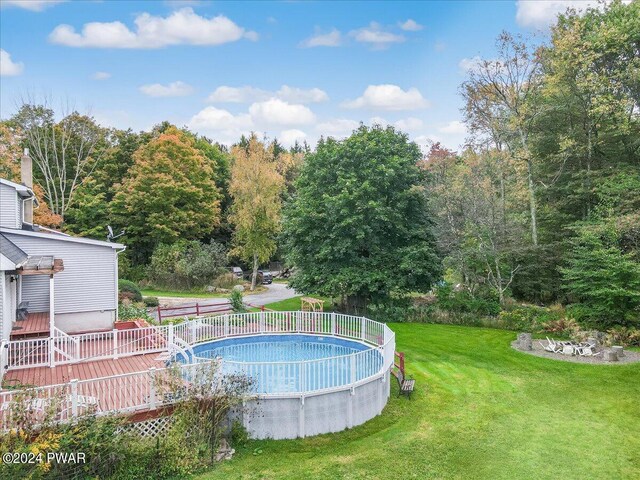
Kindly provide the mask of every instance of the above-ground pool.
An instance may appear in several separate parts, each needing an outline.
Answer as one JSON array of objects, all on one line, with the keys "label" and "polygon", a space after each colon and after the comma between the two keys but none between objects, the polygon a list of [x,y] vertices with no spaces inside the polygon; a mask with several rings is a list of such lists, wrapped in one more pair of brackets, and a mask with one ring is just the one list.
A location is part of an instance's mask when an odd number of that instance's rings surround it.
[{"label": "above-ground pool", "polygon": [[231,415],[245,427],[252,438],[286,439],[335,432],[361,424],[381,413],[390,395],[390,374],[394,361],[395,335],[387,325],[366,318],[330,312],[253,312],[202,318],[176,325],[167,337],[176,339],[175,348],[176,358],[184,363],[200,363],[216,359],[223,374],[241,374],[251,378],[251,395]]},{"label": "above-ground pool", "polygon": [[382,354],[376,349],[364,343],[330,336],[297,334],[293,335],[259,335],[244,337],[228,338],[194,346],[193,353],[197,359],[222,359],[222,373],[242,373],[252,377],[254,394],[274,394],[304,392],[310,392],[339,387],[357,382],[373,375],[381,370],[383,363]]}]

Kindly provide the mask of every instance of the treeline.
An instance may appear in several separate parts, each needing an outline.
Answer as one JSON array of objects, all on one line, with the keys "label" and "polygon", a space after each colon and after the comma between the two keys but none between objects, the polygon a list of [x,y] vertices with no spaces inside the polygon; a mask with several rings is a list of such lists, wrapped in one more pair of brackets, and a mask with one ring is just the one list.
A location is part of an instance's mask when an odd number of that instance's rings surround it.
[{"label": "treeline", "polygon": [[537,48],[504,32],[497,41],[498,57],[481,61],[472,69],[461,88],[466,122],[472,134],[471,147],[460,155],[434,145],[426,161],[430,205],[437,218],[437,236],[450,282],[459,283],[472,295],[496,294],[503,305],[507,296],[533,303],[568,303],[570,315],[584,324],[601,325],[640,325],[640,2],[625,5],[615,2],[601,9],[591,9],[581,16],[571,11],[559,17],[548,44]]},{"label": "treeline", "polygon": [[109,226],[128,247],[121,259],[121,277],[136,280],[150,279],[160,286],[190,288],[211,284],[229,262],[243,263],[255,271],[275,253],[280,221],[280,206],[290,190],[298,167],[309,146],[296,144],[287,150],[275,140],[268,142],[254,135],[242,138],[230,148],[165,122],[145,133],[101,128],[91,117],[73,112],[56,121],[54,112],[48,105],[24,104],[15,116],[0,125],[2,151],[0,175],[11,180],[19,181],[22,148],[28,148],[35,165],[34,175],[41,207],[36,210],[36,223],[82,236],[106,240]]}]

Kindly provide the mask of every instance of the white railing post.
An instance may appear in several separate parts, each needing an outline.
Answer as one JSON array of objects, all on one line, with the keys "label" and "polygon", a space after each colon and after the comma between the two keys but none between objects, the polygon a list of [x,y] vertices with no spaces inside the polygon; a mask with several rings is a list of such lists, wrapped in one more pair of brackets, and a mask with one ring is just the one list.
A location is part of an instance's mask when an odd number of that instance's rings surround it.
[{"label": "white railing post", "polygon": [[156,368],[152,366],[149,370],[150,385],[149,404],[149,408],[153,411],[156,407],[156,386],[155,384]]},{"label": "white railing post", "polygon": [[191,320],[189,325],[190,329],[191,339],[191,343],[196,343],[196,339],[197,335],[196,330],[196,324],[195,320]]},{"label": "white railing post", "polygon": [[366,338],[365,333],[366,318],[365,317],[361,317],[361,340],[364,341],[365,341]]},{"label": "white railing post", "polygon": [[264,315],[264,311],[261,311],[260,313],[259,326],[261,335],[263,332],[264,334],[265,328],[265,322]]},{"label": "white railing post", "polygon": [[174,340],[174,335],[175,337],[174,330],[174,325],[173,323],[169,323],[168,328],[168,341],[169,345],[173,345],[175,343]]},{"label": "white railing post", "polygon": [[224,316],[224,336],[227,337],[229,336],[229,316],[230,315],[226,314]]},{"label": "white railing post", "polygon": [[71,414],[73,418],[77,418],[78,414],[78,379],[73,379],[69,381],[71,393],[70,395],[71,405]]},{"label": "white railing post", "polygon": [[305,362],[300,362],[300,393],[302,393],[306,392],[306,371],[305,366],[306,366]]},{"label": "white railing post", "polygon": [[356,380],[356,363],[355,354],[351,354],[350,365],[350,382],[352,385],[355,384]]},{"label": "white railing post", "polygon": [[295,314],[295,326],[294,331],[297,333],[299,333],[299,311],[296,311]]},{"label": "white railing post", "polygon": [[331,312],[331,334],[335,336],[336,334],[336,321],[335,312]]},{"label": "white railing post", "polygon": [[[49,364],[50,368],[54,368],[55,366],[55,353],[54,349],[55,341],[53,336],[49,337]],[[53,335],[53,332],[50,333]]]},{"label": "white railing post", "polygon": [[113,344],[112,342],[113,348],[113,359],[116,360],[119,358],[118,334],[118,329],[113,329]]}]

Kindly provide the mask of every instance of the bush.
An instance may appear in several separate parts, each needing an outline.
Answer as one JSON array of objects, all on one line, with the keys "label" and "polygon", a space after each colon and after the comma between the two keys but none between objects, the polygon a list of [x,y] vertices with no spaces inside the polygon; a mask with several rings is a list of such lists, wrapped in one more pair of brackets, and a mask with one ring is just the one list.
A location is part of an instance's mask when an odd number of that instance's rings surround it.
[{"label": "bush", "polygon": [[142,302],[142,294],[139,286],[135,283],[128,280],[122,279],[118,281],[119,295],[119,301],[128,300],[132,302]]},{"label": "bush", "polygon": [[234,312],[238,313],[245,312],[246,310],[243,302],[243,298],[242,294],[239,290],[233,289],[229,298],[230,300],[231,306]]},{"label": "bush", "polygon": [[135,304],[125,301],[119,305],[118,318],[120,321],[142,319],[149,322],[153,322],[154,320],[147,312],[146,307],[140,304]]},{"label": "bush", "polygon": [[156,297],[144,297],[143,300],[144,305],[149,308],[152,307],[158,307],[159,305],[159,299]]},{"label": "bush", "polygon": [[605,343],[608,345],[636,346],[640,346],[640,330],[626,327],[614,327],[607,332],[605,336]]},{"label": "bush", "polygon": [[149,278],[155,285],[166,288],[191,289],[197,287],[203,287],[210,283],[223,272],[226,261],[226,253],[223,246],[215,242],[206,244],[196,241],[180,241],[172,245],[162,244],[157,247],[152,255],[151,262],[147,270]]},{"label": "bush", "polygon": [[213,286],[217,288],[221,288],[223,289],[230,290],[237,284],[239,279],[233,273],[227,272],[222,274],[215,278],[213,282]]},{"label": "bush", "polygon": [[450,283],[445,282],[436,288],[437,305],[442,309],[448,311],[462,313],[473,313],[479,315],[489,315],[494,316],[499,314],[501,310],[498,296],[495,291],[487,289],[481,290],[477,293],[473,295],[467,290],[455,291]]}]

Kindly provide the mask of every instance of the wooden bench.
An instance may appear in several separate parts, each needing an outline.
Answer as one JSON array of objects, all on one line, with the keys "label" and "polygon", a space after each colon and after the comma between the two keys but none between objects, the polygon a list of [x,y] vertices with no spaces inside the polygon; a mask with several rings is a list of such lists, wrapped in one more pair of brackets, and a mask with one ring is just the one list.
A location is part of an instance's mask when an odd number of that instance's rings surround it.
[{"label": "wooden bench", "polygon": [[415,381],[412,377],[406,378],[402,369],[397,369],[394,375],[398,381],[399,386],[398,397],[402,394],[407,395],[410,400],[410,398],[415,386]]}]

